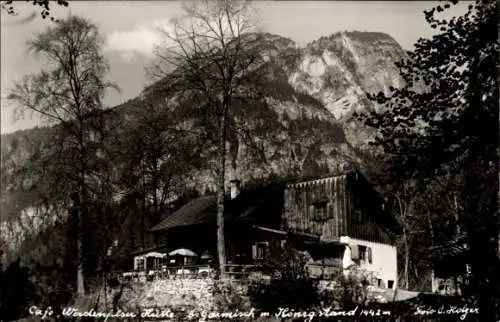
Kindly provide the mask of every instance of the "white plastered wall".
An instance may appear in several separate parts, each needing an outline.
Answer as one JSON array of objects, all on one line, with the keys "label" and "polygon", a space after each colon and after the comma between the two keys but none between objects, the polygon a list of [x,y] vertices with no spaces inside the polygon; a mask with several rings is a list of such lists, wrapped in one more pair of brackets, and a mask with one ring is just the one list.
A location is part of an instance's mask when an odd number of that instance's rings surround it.
[{"label": "white plastered wall", "polygon": [[396,247],[391,245],[367,241],[364,240],[351,238],[346,236],[341,236],[340,241],[349,245],[344,255],[343,264],[344,271],[355,264],[351,256],[351,249],[360,245],[372,248],[372,262],[371,264],[367,261],[359,266],[359,269],[372,273],[376,279],[382,279],[382,287],[388,288],[388,280],[393,281],[393,288],[397,287],[397,251]]}]

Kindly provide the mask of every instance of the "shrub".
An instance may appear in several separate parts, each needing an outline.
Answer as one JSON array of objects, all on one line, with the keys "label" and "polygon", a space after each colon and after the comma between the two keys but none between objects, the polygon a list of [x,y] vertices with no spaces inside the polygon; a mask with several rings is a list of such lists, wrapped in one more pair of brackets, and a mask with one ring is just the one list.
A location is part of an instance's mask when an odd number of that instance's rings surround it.
[{"label": "shrub", "polygon": [[368,290],[368,286],[372,276],[368,273],[360,270],[351,270],[348,276],[344,276],[343,274],[338,275],[335,280],[330,283],[330,287],[326,287],[321,292],[320,298],[323,306],[330,306],[345,309],[349,309],[358,305],[367,305],[371,300]]},{"label": "shrub", "polygon": [[212,291],[214,297],[215,305],[218,311],[223,312],[229,312],[238,310],[243,311],[249,309],[248,300],[245,296],[245,292],[243,284],[234,284],[229,281],[226,283],[220,280],[215,282]]},{"label": "shrub", "polygon": [[296,310],[306,309],[317,306],[320,300],[316,281],[310,278],[306,268],[306,264],[309,258],[307,254],[296,250],[290,245],[286,245],[280,252],[271,252],[272,256],[265,258],[262,263],[265,272],[269,274],[271,278],[269,281],[263,280],[252,283],[249,287],[248,293],[253,306],[261,310],[269,312],[275,311],[280,307],[285,307]]}]

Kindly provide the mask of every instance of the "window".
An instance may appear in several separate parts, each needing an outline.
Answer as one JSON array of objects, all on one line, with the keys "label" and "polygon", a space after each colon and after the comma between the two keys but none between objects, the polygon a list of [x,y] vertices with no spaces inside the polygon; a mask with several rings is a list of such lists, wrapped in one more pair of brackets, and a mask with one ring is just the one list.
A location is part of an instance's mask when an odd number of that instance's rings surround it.
[{"label": "window", "polygon": [[145,259],[143,258],[137,258],[136,261],[136,270],[141,270],[139,271],[145,270]]},{"label": "window", "polygon": [[358,251],[360,263],[365,264],[363,263],[367,263],[372,264],[372,250],[371,248],[366,246],[358,245]]},{"label": "window", "polygon": [[322,221],[327,219],[327,203],[325,202],[320,202],[322,203],[318,203],[314,204],[313,211],[314,211],[313,218],[316,221]]},{"label": "window", "polygon": [[358,247],[359,259],[361,263],[365,263],[367,258],[367,248],[366,246],[358,245]]},{"label": "window", "polygon": [[388,288],[391,289],[392,289],[394,285],[394,281],[392,280],[388,280]]},{"label": "window", "polygon": [[254,245],[253,250],[254,259],[263,259],[265,256],[267,252],[268,248],[268,243],[266,242],[259,242]]},{"label": "window", "polygon": [[155,257],[153,261],[153,269],[157,269],[155,270],[162,268],[162,267],[165,263],[165,259],[163,258]]}]

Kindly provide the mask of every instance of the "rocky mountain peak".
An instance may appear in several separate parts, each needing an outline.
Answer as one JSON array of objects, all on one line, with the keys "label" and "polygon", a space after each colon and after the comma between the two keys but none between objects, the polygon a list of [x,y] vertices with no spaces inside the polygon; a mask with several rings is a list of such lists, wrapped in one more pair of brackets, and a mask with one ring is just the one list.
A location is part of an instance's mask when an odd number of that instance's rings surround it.
[{"label": "rocky mountain peak", "polygon": [[304,92],[320,100],[335,117],[339,121],[349,119],[353,112],[368,110],[374,107],[366,98],[366,93],[389,92],[390,87],[400,87],[403,81],[394,63],[403,59],[406,54],[399,44],[388,34],[376,32],[347,31],[349,32],[339,32],[326,37],[322,37],[308,44],[303,48],[300,62],[297,69],[290,74],[289,81],[292,86],[299,91]]}]

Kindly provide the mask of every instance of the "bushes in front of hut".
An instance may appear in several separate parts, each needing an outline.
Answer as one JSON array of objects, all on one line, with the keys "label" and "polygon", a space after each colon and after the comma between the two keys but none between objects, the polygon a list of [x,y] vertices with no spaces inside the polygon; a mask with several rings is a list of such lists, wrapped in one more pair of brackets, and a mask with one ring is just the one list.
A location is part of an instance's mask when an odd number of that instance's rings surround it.
[{"label": "bushes in front of hut", "polygon": [[262,262],[263,271],[271,278],[253,282],[249,285],[248,294],[251,302],[254,307],[263,311],[272,312],[280,308],[287,308],[295,310],[304,310],[325,307],[332,307],[338,309],[350,309],[359,305],[366,305],[376,300],[369,291],[369,285],[373,277],[369,272],[353,268],[346,277],[341,272],[330,281],[322,281],[312,278],[307,265],[312,259],[307,252],[300,251],[288,244],[278,252],[271,252],[272,256],[266,257]]},{"label": "bushes in front of hut", "polygon": [[338,309],[348,310],[360,305],[365,306],[371,303],[379,300],[374,297],[374,293],[369,291],[370,283],[373,278],[372,273],[354,268],[349,271],[348,275],[340,274],[333,280],[323,284],[319,289],[321,304],[324,307],[332,307]]},{"label": "bushes in front of hut", "polygon": [[249,286],[248,293],[252,305],[257,309],[269,312],[273,312],[282,307],[298,310],[310,308],[316,306],[320,303],[320,295],[318,291],[318,282],[310,277],[307,270],[306,263],[311,259],[307,253],[296,250],[290,245],[286,245],[280,252],[272,252],[273,256],[266,256],[262,262],[263,271],[271,278],[252,282]]},{"label": "bushes in front of hut", "polygon": [[251,308],[251,303],[247,295],[248,291],[248,285],[240,281],[222,280],[215,280],[212,289],[212,293],[214,300],[215,305],[215,309],[220,312],[244,311]]}]

